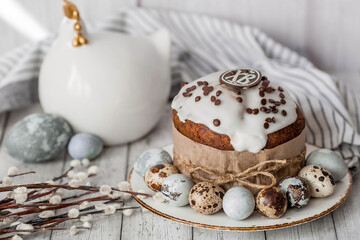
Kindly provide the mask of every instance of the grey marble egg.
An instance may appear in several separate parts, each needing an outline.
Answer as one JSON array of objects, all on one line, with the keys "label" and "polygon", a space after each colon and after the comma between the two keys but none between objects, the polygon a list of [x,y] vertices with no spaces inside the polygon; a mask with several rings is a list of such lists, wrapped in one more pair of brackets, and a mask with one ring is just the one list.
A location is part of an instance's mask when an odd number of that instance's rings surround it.
[{"label": "grey marble egg", "polygon": [[328,149],[318,149],[320,150],[316,150],[309,154],[306,161],[306,165],[316,165],[321,166],[325,168],[330,171],[335,181],[336,182],[342,179],[347,173],[347,167],[344,161],[339,155],[332,151]]},{"label": "grey marble egg", "polygon": [[177,168],[173,165],[172,164],[162,163],[163,164],[159,164],[152,167],[145,173],[144,180],[147,186],[151,189],[157,192],[161,191],[161,188],[162,184],[166,178],[173,174],[178,174],[179,172]]},{"label": "grey marble egg", "polygon": [[298,175],[306,180],[310,186],[311,190],[311,196],[314,197],[325,197],[331,195],[335,190],[335,183],[334,179],[331,174],[328,170],[320,166],[314,165],[308,165],[301,169]]},{"label": "grey marble egg", "polygon": [[17,159],[26,162],[40,162],[52,159],[59,155],[65,148],[68,141],[72,134],[71,126],[62,118],[52,114],[40,113],[38,114],[33,114],[26,117],[15,124],[5,136],[5,146],[8,154]]},{"label": "grey marble egg", "polygon": [[279,218],[284,215],[287,209],[287,206],[288,202],[285,193],[282,192],[279,188],[275,187],[271,187],[263,189],[257,194],[256,201],[256,207],[258,212],[264,216],[268,217],[269,218]]},{"label": "grey marble egg", "polygon": [[301,208],[307,205],[310,198],[310,194],[311,190],[309,185],[306,180],[298,176],[294,176],[296,177],[288,177],[284,179],[279,183],[279,187],[286,195],[289,203],[291,207]]},{"label": "grey marble egg", "polygon": [[134,165],[134,169],[136,173],[143,177],[148,170],[152,167],[158,164],[164,163],[168,163],[172,164],[172,159],[169,153],[162,149],[157,148],[155,149],[150,149],[144,152],[137,158],[135,163]]},{"label": "grey marble egg", "polygon": [[72,158],[81,160],[84,159],[93,159],[99,155],[102,152],[103,148],[103,143],[101,139],[95,135],[88,133],[78,133],[73,136],[70,140],[69,144],[68,145],[68,151],[70,155]]},{"label": "grey marble egg", "polygon": [[223,200],[223,209],[226,215],[230,217],[238,220],[242,220],[247,218],[253,213],[255,206],[255,202],[253,194],[247,189],[244,187],[233,187],[226,192],[224,197]]},{"label": "grey marble egg", "polygon": [[216,213],[222,209],[222,203],[225,192],[221,187],[215,184],[207,182],[201,182],[194,185],[190,192],[189,199],[190,206],[197,212],[207,215]]},{"label": "grey marble egg", "polygon": [[179,207],[187,205],[189,202],[189,194],[191,189],[194,185],[194,183],[191,179],[186,176],[182,174],[173,174],[164,180],[163,184],[162,182],[161,192],[166,202],[168,202],[173,206]]}]

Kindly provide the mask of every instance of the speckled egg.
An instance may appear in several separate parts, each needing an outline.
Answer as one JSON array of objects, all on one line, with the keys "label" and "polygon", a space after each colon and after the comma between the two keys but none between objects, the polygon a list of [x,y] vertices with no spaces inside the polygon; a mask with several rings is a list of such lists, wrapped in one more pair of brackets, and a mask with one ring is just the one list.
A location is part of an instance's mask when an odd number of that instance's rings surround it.
[{"label": "speckled egg", "polygon": [[52,159],[59,155],[66,147],[66,145],[72,134],[71,126],[61,117],[51,114],[39,113],[41,114],[33,114],[26,117],[15,124],[6,135],[4,143],[8,154],[17,159],[26,162],[40,162]]},{"label": "speckled egg", "polygon": [[256,206],[259,213],[269,218],[279,218],[284,215],[287,209],[287,199],[285,193],[282,192],[279,188],[275,187],[269,187],[271,188],[266,188],[261,190],[258,194],[256,198]]},{"label": "speckled egg", "polygon": [[144,176],[147,171],[152,167],[158,164],[165,163],[173,164],[172,163],[172,159],[169,153],[162,149],[161,149],[155,148],[157,149],[151,149],[144,152],[137,158],[134,167],[135,172],[141,176]]},{"label": "speckled egg", "polygon": [[78,133],[71,138],[69,143],[68,146],[68,151],[70,155],[72,158],[81,160],[84,159],[92,159],[96,157],[102,152],[103,148],[103,143],[101,139],[95,135],[88,133]]},{"label": "speckled egg", "polygon": [[162,182],[161,193],[162,193],[165,200],[165,201],[170,203],[170,205],[178,207],[187,205],[189,202],[189,194],[191,189],[194,185],[194,183],[191,179],[186,176],[182,174],[173,174],[165,179],[163,183]]},{"label": "speckled egg", "polygon": [[305,179],[298,176],[294,176],[296,177],[288,177],[284,179],[280,182],[279,187],[286,195],[289,203],[291,207],[301,208],[307,205],[310,198],[310,192],[311,192],[309,184],[307,183]]},{"label": "speckled egg", "polygon": [[147,186],[151,189],[155,191],[161,191],[161,187],[164,180],[170,175],[179,173],[178,169],[173,165],[171,164],[166,163],[162,164],[159,164],[152,167],[145,173],[144,179]]},{"label": "speckled egg", "polygon": [[255,202],[253,194],[246,188],[244,187],[233,187],[226,192],[224,197],[223,200],[223,209],[226,215],[230,217],[238,220],[242,220],[247,218],[253,213],[255,206]]},{"label": "speckled egg", "polygon": [[311,196],[314,197],[325,197],[331,195],[335,190],[335,183],[334,179],[331,174],[328,170],[320,166],[314,165],[308,165],[301,169],[298,175],[306,180],[310,186],[311,190]]},{"label": "speckled egg", "polygon": [[217,212],[222,209],[222,203],[225,192],[221,187],[212,183],[206,182],[202,182],[195,184],[192,188],[190,192],[189,199],[190,206],[197,212],[208,215],[213,214]]},{"label": "speckled egg", "polygon": [[347,167],[344,161],[339,155],[332,151],[328,149],[320,149],[314,151],[308,156],[306,161],[306,165],[316,165],[321,166],[325,168],[330,171],[335,181],[336,182],[342,179],[347,173]]}]

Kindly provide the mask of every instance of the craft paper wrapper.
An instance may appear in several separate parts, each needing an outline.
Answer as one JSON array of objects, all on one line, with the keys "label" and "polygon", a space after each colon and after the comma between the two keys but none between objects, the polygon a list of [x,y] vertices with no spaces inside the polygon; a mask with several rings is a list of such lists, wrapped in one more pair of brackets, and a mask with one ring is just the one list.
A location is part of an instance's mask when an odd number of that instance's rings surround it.
[{"label": "craft paper wrapper", "polygon": [[[219,174],[243,172],[250,167],[254,166],[261,162],[271,160],[286,160],[287,164],[282,166],[277,171],[271,173],[275,176],[277,183],[281,181],[285,177],[297,175],[301,168],[304,166],[306,149],[305,144],[305,130],[302,131],[300,135],[293,139],[272,149],[266,149],[262,150],[258,153],[253,153],[246,151],[241,152],[225,150],[220,150],[194,141],[183,135],[173,126],[173,141],[174,145],[173,150],[173,162],[184,175],[191,177],[189,169],[183,162],[188,162],[194,165],[212,170]],[[271,183],[271,179],[261,176],[256,176],[251,178],[250,182],[254,183],[267,185]],[[221,185],[226,190],[227,190],[235,186],[241,186],[242,184],[238,182],[231,182]],[[247,187],[254,195],[261,189],[258,188]],[[206,176],[206,172],[201,174],[207,178],[214,179],[214,176]],[[257,170],[261,171],[261,167]]]}]

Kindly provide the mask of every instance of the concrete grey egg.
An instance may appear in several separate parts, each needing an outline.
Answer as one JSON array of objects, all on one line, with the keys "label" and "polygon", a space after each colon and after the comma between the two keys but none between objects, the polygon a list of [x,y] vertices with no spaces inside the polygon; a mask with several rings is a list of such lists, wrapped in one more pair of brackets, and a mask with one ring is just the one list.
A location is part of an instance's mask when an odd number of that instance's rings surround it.
[{"label": "concrete grey egg", "polygon": [[72,158],[81,160],[84,159],[92,159],[96,157],[102,152],[103,148],[103,143],[101,139],[95,135],[88,133],[78,133],[71,138],[69,143],[68,146],[68,151],[70,155]]},{"label": "concrete grey egg", "polygon": [[168,202],[173,206],[179,207],[187,205],[189,202],[189,194],[191,189],[194,185],[194,183],[191,179],[186,176],[182,174],[173,174],[164,180],[163,184],[162,182],[161,192],[166,202]]},{"label": "concrete grey egg", "polygon": [[230,217],[238,220],[242,220],[247,218],[253,213],[255,206],[255,200],[253,195],[249,190],[244,187],[233,187],[226,192],[224,197],[223,200],[223,209],[226,215]]},{"label": "concrete grey egg", "polygon": [[145,173],[152,167],[158,164],[164,163],[168,163],[172,164],[172,159],[169,153],[162,149],[156,148],[154,149],[150,149],[144,152],[137,158],[135,163],[134,164],[134,169],[137,174],[143,177],[144,177]]},{"label": "concrete grey egg", "polygon": [[65,148],[68,141],[72,134],[71,126],[62,118],[52,114],[39,113],[37,114],[33,114],[26,117],[15,124],[5,136],[5,146],[8,154],[17,159],[26,162],[40,162],[52,159],[59,155]]},{"label": "concrete grey egg", "polygon": [[321,166],[325,168],[330,171],[335,181],[336,182],[342,179],[347,173],[347,167],[344,161],[339,155],[332,151],[328,149],[319,149],[314,151],[308,156],[306,161],[306,165],[316,165]]}]

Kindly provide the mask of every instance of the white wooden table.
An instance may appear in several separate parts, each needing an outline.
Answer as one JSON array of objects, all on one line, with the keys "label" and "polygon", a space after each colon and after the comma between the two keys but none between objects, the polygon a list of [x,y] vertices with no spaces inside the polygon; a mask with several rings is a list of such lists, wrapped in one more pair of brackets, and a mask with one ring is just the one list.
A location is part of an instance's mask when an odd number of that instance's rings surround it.
[{"label": "white wooden table", "polygon": [[[360,230],[358,226],[360,221],[360,181],[359,177],[355,175],[353,189],[348,200],[334,212],[318,220],[295,227],[280,230],[253,232],[232,232],[209,230],[191,227],[167,220],[148,212],[137,211],[130,218],[118,214],[107,217],[101,217],[95,221],[91,230],[81,232],[75,236],[71,236],[68,231],[48,232],[31,236],[25,239],[79,239],[102,240],[122,239],[127,240],[144,239],[154,239],[158,240],[165,239],[197,240],[228,239],[254,239],[258,240],[273,239],[312,239],[316,240],[323,239],[329,240],[334,239],[360,239]],[[128,144],[105,149],[101,155],[93,162],[100,167],[100,174],[92,182],[97,185],[106,184],[116,185],[120,181],[126,180],[136,157],[148,148],[164,146],[172,142],[171,129],[171,115],[170,106],[167,106],[159,123],[153,131],[143,138]],[[26,177],[35,181],[46,181],[52,176],[60,174],[69,164],[70,158],[65,152],[55,161],[39,164],[24,164],[7,155],[2,144],[3,137],[13,124],[29,114],[42,111],[38,104],[27,108],[0,115],[0,142],[1,146],[0,155],[0,176],[5,176],[8,168],[15,165],[22,171],[35,170],[38,174]],[[133,199],[130,205],[138,205]],[[72,226],[67,223],[67,227]]]}]

